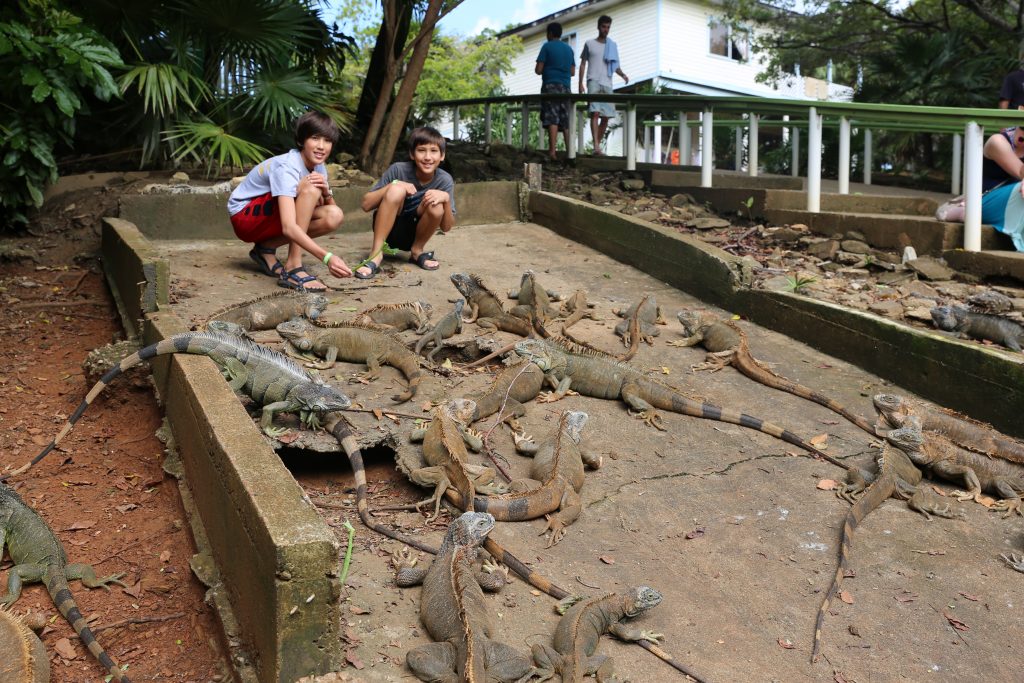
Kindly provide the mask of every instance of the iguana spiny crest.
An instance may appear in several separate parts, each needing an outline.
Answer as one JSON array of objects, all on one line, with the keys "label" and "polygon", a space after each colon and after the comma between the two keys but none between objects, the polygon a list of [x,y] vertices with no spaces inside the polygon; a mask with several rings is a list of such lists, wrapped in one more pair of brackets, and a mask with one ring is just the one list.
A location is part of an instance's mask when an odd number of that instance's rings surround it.
[{"label": "iguana spiny crest", "polygon": [[447,549],[454,547],[476,547],[482,544],[495,525],[495,519],[491,514],[478,512],[465,512],[453,521],[449,526],[438,555],[443,555]]}]

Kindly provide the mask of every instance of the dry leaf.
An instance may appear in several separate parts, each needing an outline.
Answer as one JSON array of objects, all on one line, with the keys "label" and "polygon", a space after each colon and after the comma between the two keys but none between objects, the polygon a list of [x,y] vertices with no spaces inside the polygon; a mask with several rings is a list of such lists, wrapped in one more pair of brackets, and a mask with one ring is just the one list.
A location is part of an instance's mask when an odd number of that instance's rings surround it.
[{"label": "dry leaf", "polygon": [[92,528],[96,522],[93,520],[84,520],[75,522],[69,527],[65,530],[70,531],[84,530]]},{"label": "dry leaf", "polygon": [[298,432],[293,430],[290,430],[283,435],[276,437],[279,442],[286,444],[292,443],[297,440],[300,436]]},{"label": "dry leaf", "polygon": [[937,486],[933,484],[932,483],[931,487],[934,492],[939,495],[944,497],[948,497],[948,494],[944,490]]},{"label": "dry leaf", "polygon": [[834,675],[834,683],[849,683],[849,682],[842,673],[837,671]]},{"label": "dry leaf", "polygon": [[366,608],[354,605],[352,605],[349,609],[351,613],[358,615],[370,614],[370,610]]},{"label": "dry leaf", "polygon": [[697,538],[702,538],[705,534],[705,527],[698,527],[684,535],[687,540],[691,540]]},{"label": "dry leaf", "polygon": [[978,596],[977,596],[963,592],[960,592],[959,595],[970,601],[977,601],[979,600]]},{"label": "dry leaf", "polygon": [[358,670],[362,670],[365,666],[363,662],[359,659],[354,649],[346,651],[346,660],[354,667]]},{"label": "dry leaf", "polygon": [[135,598],[136,599],[140,599],[142,594],[142,584],[141,579],[132,586],[123,588],[123,592]]},{"label": "dry leaf", "polygon": [[117,506],[115,509],[122,513],[126,513],[127,512],[138,508],[138,504],[131,503]]},{"label": "dry leaf", "polygon": [[671,374],[670,373],[670,368],[665,366],[661,366],[661,370],[662,374],[667,375]]},{"label": "dry leaf", "polygon": [[785,649],[794,649],[795,647],[793,643],[788,639],[779,638],[777,642],[782,647]]},{"label": "dry leaf", "polygon": [[441,367],[448,370],[452,370],[453,369],[453,365],[450,358],[446,358]]},{"label": "dry leaf", "polygon": [[827,433],[823,433],[810,438],[809,443],[820,450],[823,450],[827,448],[828,435]]},{"label": "dry leaf", "polygon": [[963,622],[951,616],[948,612],[944,610],[943,615],[954,629],[961,631],[965,631],[969,630],[969,626],[968,626]]},{"label": "dry leaf", "polygon": [[912,602],[916,599],[917,595],[915,594],[903,594],[905,595],[893,596],[896,601],[904,604]]},{"label": "dry leaf", "polygon": [[996,502],[996,500],[990,497],[983,495],[978,495],[976,498],[977,502],[987,508],[991,508]]},{"label": "dry leaf", "polygon": [[159,558],[161,562],[165,563],[169,562],[171,556],[171,552],[169,550],[165,550],[160,553]]},{"label": "dry leaf", "polygon": [[610,565],[615,563],[614,557],[606,555],[603,555],[598,558],[604,563]]},{"label": "dry leaf", "polygon": [[849,592],[844,590],[838,594],[839,599],[843,602],[850,605],[854,604],[854,598]]},{"label": "dry leaf", "polygon": [[55,643],[54,648],[59,656],[67,660],[73,660],[77,658],[78,654],[68,638],[61,638]]},{"label": "dry leaf", "polygon": [[377,419],[378,421],[382,419],[383,415],[383,414],[382,410],[378,408],[373,408],[372,412]]},{"label": "dry leaf", "polygon": [[827,479],[823,479],[818,482],[817,488],[821,490],[832,490],[837,488],[838,484],[835,480]]}]

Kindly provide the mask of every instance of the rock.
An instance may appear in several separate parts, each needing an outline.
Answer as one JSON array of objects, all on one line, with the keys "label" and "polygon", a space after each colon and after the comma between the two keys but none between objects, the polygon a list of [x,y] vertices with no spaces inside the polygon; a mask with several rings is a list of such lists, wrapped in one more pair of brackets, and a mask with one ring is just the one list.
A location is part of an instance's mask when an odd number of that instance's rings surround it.
[{"label": "rock", "polygon": [[336,189],[345,188],[351,186],[351,181],[347,178],[342,178],[332,182],[332,187]]},{"label": "rock", "polygon": [[913,247],[908,245],[904,247],[901,259],[901,262],[906,263],[909,261],[916,260],[918,257],[916,251]]},{"label": "rock", "polygon": [[622,189],[629,191],[643,190],[645,186],[644,180],[639,178],[624,178],[621,182]]},{"label": "rock", "polygon": [[645,221],[656,222],[661,216],[660,212],[653,210],[647,210],[634,214],[634,218]]},{"label": "rock", "polygon": [[691,195],[683,193],[672,195],[668,202],[670,206],[678,208],[688,208],[696,203]]},{"label": "rock", "polygon": [[339,152],[335,157],[335,161],[339,164],[343,165],[347,164],[355,159],[354,155],[347,152]]},{"label": "rock", "polygon": [[602,204],[610,202],[616,198],[615,194],[598,187],[594,187],[589,190],[587,194],[591,202],[598,204]]},{"label": "rock", "polygon": [[232,190],[238,187],[244,180],[246,176],[236,176],[230,179],[230,186]]},{"label": "rock", "polygon": [[864,242],[866,242],[866,237],[861,233],[857,231],[852,230],[845,232],[844,239],[849,240]]},{"label": "rock", "polygon": [[905,296],[912,297],[917,297],[934,300],[939,299],[939,293],[931,286],[919,280],[915,280],[899,287],[899,291]]},{"label": "rock", "polygon": [[187,184],[190,180],[190,179],[187,173],[180,171],[173,174],[169,180],[169,184],[174,185],[183,184]]},{"label": "rock", "polygon": [[822,260],[830,261],[834,259],[839,251],[840,243],[835,240],[827,239],[811,245],[806,249],[806,254]]},{"label": "rock", "polygon": [[328,174],[328,180],[333,181],[346,177],[344,172],[344,168],[339,164],[325,164]]},{"label": "rock", "polygon": [[841,248],[847,252],[864,255],[869,254],[874,250],[865,242],[861,240],[856,240],[846,239],[841,242]]},{"label": "rock", "polygon": [[870,255],[878,261],[893,264],[898,264],[902,263],[900,256],[894,253],[872,248]]},{"label": "rock", "polygon": [[869,311],[888,318],[899,318],[903,316],[904,310],[903,306],[899,301],[877,301],[868,305]]},{"label": "rock", "polygon": [[793,224],[789,226],[791,229],[805,233],[809,232],[809,228],[806,224],[796,223],[798,224]]},{"label": "rock", "polygon": [[843,269],[843,265],[832,261],[827,261],[819,265],[821,269],[826,272],[837,272]]},{"label": "rock", "polygon": [[973,310],[985,313],[995,314],[1008,312],[1013,309],[1012,300],[1007,296],[994,290],[986,290],[967,298],[967,302]]},{"label": "rock", "polygon": [[877,283],[891,286],[912,280],[916,281],[917,274],[909,270],[898,271],[884,273],[878,276]]},{"label": "rock", "polygon": [[915,307],[904,307],[904,317],[910,319],[919,320],[930,324],[932,320],[930,312],[932,306]]},{"label": "rock", "polygon": [[790,228],[779,228],[770,234],[770,237],[779,242],[788,243],[796,242],[801,237],[801,233]]},{"label": "rock", "polygon": [[791,289],[791,277],[780,275],[761,281],[760,285],[764,289],[772,291],[786,291]]},{"label": "rock", "polygon": [[863,263],[864,259],[862,254],[853,253],[844,251],[839,251],[833,259],[837,262],[846,265],[858,265]]},{"label": "rock", "polygon": [[956,272],[939,260],[929,257],[923,257],[914,260],[908,261],[906,265],[924,279],[934,281],[944,281],[951,280]]},{"label": "rock", "polygon": [[503,156],[491,156],[488,160],[488,164],[490,168],[499,173],[510,173],[512,169],[512,161],[509,157],[501,155]]},{"label": "rock", "polygon": [[726,228],[731,226],[731,223],[725,219],[714,217],[702,217],[694,219],[691,224],[690,222],[688,225],[699,230],[705,230],[719,228]]}]

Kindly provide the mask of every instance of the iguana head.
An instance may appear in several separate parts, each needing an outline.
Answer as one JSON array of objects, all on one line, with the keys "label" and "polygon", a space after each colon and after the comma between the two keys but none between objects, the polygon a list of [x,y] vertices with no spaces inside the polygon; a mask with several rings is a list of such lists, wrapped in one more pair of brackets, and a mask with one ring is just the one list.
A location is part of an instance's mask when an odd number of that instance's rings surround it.
[{"label": "iguana head", "polygon": [[455,303],[455,307],[454,311],[457,316],[461,316],[465,305],[465,298],[461,298]]},{"label": "iguana head", "polygon": [[514,349],[517,354],[526,359],[536,364],[545,372],[551,369],[551,360],[544,345],[540,340],[534,339],[525,339],[516,343]]},{"label": "iguana head", "polygon": [[945,305],[932,308],[930,312],[933,322],[937,328],[946,331],[950,331],[955,330],[957,326],[963,322],[966,317],[967,310],[959,306],[953,306]]},{"label": "iguana head", "polygon": [[469,298],[476,286],[474,279],[469,274],[463,273],[454,273],[449,277],[456,288],[464,297]]},{"label": "iguana head", "polygon": [[904,427],[890,431],[884,436],[889,443],[903,451],[911,460],[917,464],[923,464],[926,459],[921,449],[924,442],[924,436],[918,425],[912,427]]},{"label": "iguana head", "polygon": [[249,339],[249,335],[243,327],[235,323],[222,320],[211,320],[205,326],[207,332],[217,333]]},{"label": "iguana head", "polygon": [[589,418],[587,412],[577,411],[566,411],[563,416],[563,424],[562,428],[569,437],[577,444],[581,441],[582,432]]},{"label": "iguana head", "polygon": [[299,411],[303,422],[313,427],[319,426],[320,418],[325,414],[346,409],[352,405],[349,398],[333,387],[325,383],[314,381],[300,383],[288,396],[299,405]]},{"label": "iguana head", "polygon": [[494,517],[490,513],[472,512],[466,512],[451,522],[444,541],[444,546],[463,546],[476,547],[481,545],[495,525]]},{"label": "iguana head", "polygon": [[682,325],[685,336],[692,336],[696,334],[702,322],[702,318],[698,312],[688,310],[684,310],[677,313],[677,318]]},{"label": "iguana head", "polygon": [[444,411],[455,420],[463,424],[469,424],[472,420],[473,415],[476,410],[477,406],[475,402],[469,399],[462,398],[458,398],[447,401],[443,407]]},{"label": "iguana head", "polygon": [[304,313],[305,317],[311,320],[317,320],[329,304],[327,297],[321,294],[308,293],[306,296],[306,301],[304,309]]},{"label": "iguana head", "polygon": [[535,283],[535,273],[531,270],[526,270],[521,277],[520,285],[520,289],[526,286],[528,282]]},{"label": "iguana head", "polygon": [[638,586],[631,589],[627,592],[624,607],[626,617],[634,617],[658,605],[662,600],[662,596],[658,591],[646,586]]},{"label": "iguana head", "polygon": [[313,327],[309,322],[299,318],[293,318],[293,319],[277,325],[276,330],[282,337],[298,349],[302,351],[308,351],[312,346],[313,342],[309,334]]},{"label": "iguana head", "polygon": [[419,329],[425,327],[429,321],[432,311],[432,305],[425,301],[417,301],[412,304],[412,308],[416,315],[418,325]]},{"label": "iguana head", "polygon": [[898,395],[881,393],[873,396],[873,403],[876,409],[885,420],[889,424],[897,428],[904,426],[904,422],[909,413],[909,405]]}]

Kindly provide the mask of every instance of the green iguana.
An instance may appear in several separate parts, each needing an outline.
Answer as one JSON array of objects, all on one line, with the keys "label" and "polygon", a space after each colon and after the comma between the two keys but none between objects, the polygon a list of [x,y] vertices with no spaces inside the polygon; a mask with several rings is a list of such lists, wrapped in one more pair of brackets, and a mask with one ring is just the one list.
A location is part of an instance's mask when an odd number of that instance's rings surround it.
[{"label": "green iguana", "polygon": [[[539,447],[529,442],[517,438],[517,450],[525,454],[532,455],[531,478],[514,480],[509,484],[510,493],[495,496],[475,497],[472,507],[475,511],[491,513],[497,521],[524,521],[545,516],[548,522],[541,534],[551,533],[546,547],[550,548],[564,538],[567,529],[582,513],[582,502],[578,493],[584,484],[584,464],[595,470],[601,466],[602,458],[598,455],[585,451],[580,446],[582,431],[588,419],[587,412],[564,411],[552,438]],[[446,492],[447,499],[461,509],[467,507],[458,492],[448,488]]]},{"label": "green iguana", "polygon": [[271,424],[276,413],[298,412],[303,423],[316,429],[325,414],[347,408],[352,404],[347,397],[318,377],[311,375],[283,354],[234,335],[204,332],[193,332],[174,335],[140,350],[124,359],[105,374],[92,388],[53,440],[30,462],[0,479],[4,481],[10,476],[24,472],[51,452],[71,430],[87,408],[112,380],[134,366],[161,355],[183,353],[207,356],[230,376],[229,385],[232,390],[241,391],[262,407],[261,428],[270,435],[277,433]]},{"label": "green iguana", "polygon": [[[20,598],[23,583],[43,582],[56,607],[73,628],[83,644],[116,682],[130,683],[129,679],[99,644],[80,611],[69,589],[68,581],[78,579],[87,588],[109,588],[106,584],[113,583],[126,587],[119,579],[125,574],[117,574],[98,579],[92,567],[86,564],[69,564],[62,545],[45,521],[10,488],[0,483],[0,558],[6,545],[14,565],[8,572],[8,593],[0,598],[0,604],[11,606]],[[4,651],[3,658],[11,656],[12,652]]]},{"label": "green iguana", "polygon": [[559,311],[551,307],[551,301],[558,296],[546,290],[537,283],[535,273],[528,269],[522,274],[519,289],[508,292],[508,298],[517,300],[518,304],[508,312],[512,315],[531,322],[536,319],[544,323],[559,316]]},{"label": "green iguana", "polygon": [[23,619],[0,605],[0,652],[3,656],[0,660],[0,681],[16,683],[50,683],[50,667],[48,654],[43,644],[35,633],[25,624]]},{"label": "green iguana", "polygon": [[434,513],[428,519],[428,523],[439,515],[442,498],[449,486],[455,488],[462,500],[469,501],[468,507],[471,512],[475,492],[490,493],[502,493],[506,490],[503,486],[492,483],[496,472],[492,468],[470,464],[465,442],[467,437],[468,423],[477,408],[472,401],[464,399],[452,399],[434,409],[430,425],[424,430],[414,431],[410,438],[415,441],[422,439],[424,460],[428,466],[411,471],[410,478],[419,485],[436,487],[433,496],[416,504],[417,509],[432,501],[435,505]]},{"label": "green iguana", "polygon": [[954,492],[952,496],[961,501],[970,499],[982,504],[982,491],[996,492],[1002,498],[990,506],[991,511],[1005,511],[1004,517],[1024,513],[1019,492],[1024,490],[1024,466],[1009,461],[993,458],[958,447],[952,441],[934,432],[923,432],[919,423],[911,419],[907,426],[889,431],[885,436],[887,441],[904,452],[918,467],[929,468],[930,472],[948,480],[962,482],[968,490],[964,492]]},{"label": "green iguana", "polygon": [[657,326],[666,324],[654,295],[644,295],[639,301],[634,303],[625,311],[614,310],[614,313],[624,319],[614,327],[615,334],[621,337],[624,345],[631,350],[621,360],[628,360],[634,356],[641,340],[649,345],[653,344],[653,338],[659,335],[660,331]]},{"label": "green iguana", "polygon": [[534,667],[528,656],[495,639],[496,633],[483,593],[500,591],[507,579],[499,565],[485,562],[481,571],[475,568],[479,548],[495,525],[494,517],[486,513],[466,512],[451,522],[438,554],[428,569],[415,568],[415,562],[406,555],[395,555],[397,570],[396,583],[403,588],[421,584],[420,619],[435,642],[413,648],[406,656],[406,664],[420,680],[438,683],[512,683],[529,678]]},{"label": "green iguana", "polygon": [[696,417],[735,424],[773,436],[803,449],[822,459],[845,469],[849,466],[822,452],[801,439],[791,431],[744,413],[686,397],[674,388],[654,381],[626,363],[619,362],[591,349],[562,340],[525,339],[516,344],[516,352],[539,366],[552,383],[557,382],[558,388],[551,394],[541,396],[538,401],[549,402],[561,399],[572,388],[582,395],[610,399],[622,399],[647,425],[663,430],[657,408]]},{"label": "green iguana", "polygon": [[902,428],[909,417],[914,416],[919,420],[924,431],[937,433],[949,439],[960,447],[992,457],[1004,459],[1024,466],[1024,444],[1001,433],[988,425],[944,409],[938,409],[891,394],[878,394],[873,397],[873,402],[883,422],[891,428]]},{"label": "green iguana", "polygon": [[519,362],[503,370],[487,388],[478,393],[465,397],[476,403],[476,409],[469,424],[476,422],[500,411],[502,415],[502,421],[506,423],[516,432],[522,431],[516,420],[526,414],[524,404],[535,399],[540,394],[546,380],[545,373],[535,364],[521,360]]},{"label": "green iguana", "polygon": [[423,377],[417,356],[407,349],[397,334],[384,328],[352,322],[341,322],[329,324],[312,324],[303,320],[293,320],[277,325],[277,332],[299,351],[312,353],[325,359],[323,363],[313,364],[316,369],[327,369],[333,367],[338,358],[346,362],[365,363],[368,369],[364,376],[368,381],[379,377],[381,365],[389,365],[400,371],[408,380],[408,390],[391,398],[396,402],[406,402],[414,396]]},{"label": "green iguana", "polygon": [[847,500],[857,498],[845,519],[841,536],[838,566],[830,588],[826,593],[817,615],[811,659],[812,663],[817,661],[821,652],[822,629],[831,600],[838,595],[844,578],[853,575],[850,566],[853,535],[860,523],[886,500],[891,497],[907,500],[910,508],[919,511],[930,521],[930,514],[948,518],[962,516],[962,512],[953,510],[948,503],[938,502],[938,497],[925,488],[917,488],[923,477],[905,453],[885,443],[876,458],[878,473],[869,486],[870,474],[857,469],[849,470],[850,483],[836,494]]},{"label": "green iguana", "polygon": [[873,436],[877,435],[873,424],[866,419],[855,414],[834,400],[807,387],[777,374],[750,354],[746,335],[740,327],[730,321],[723,321],[711,316],[702,316],[699,312],[683,310],[676,315],[684,329],[685,339],[667,342],[669,346],[690,347],[699,344],[706,349],[711,360],[695,369],[711,368],[715,370],[730,364],[747,377],[768,387],[786,392],[821,405],[839,414]]},{"label": "green iguana", "polygon": [[432,308],[430,304],[424,301],[402,303],[380,304],[357,313],[354,317],[354,321],[358,323],[384,325],[392,328],[396,331],[411,329],[421,335],[427,328]]},{"label": "green iguana", "polygon": [[441,319],[419,339],[415,347],[414,352],[418,357],[429,342],[434,341],[434,348],[429,352],[427,359],[433,363],[434,355],[444,347],[444,340],[462,332],[463,323],[462,314],[465,303],[465,299],[459,299],[455,304],[455,308]]},{"label": "green iguana", "polygon": [[271,330],[281,323],[296,317],[303,317],[312,320],[317,320],[329,304],[328,298],[320,294],[290,291],[276,293],[224,308],[209,316],[205,329],[210,332],[209,324],[213,321],[223,321],[238,324],[244,331]]},{"label": "green iguana", "polygon": [[639,585],[622,593],[578,601],[566,610],[563,605],[572,603],[565,600],[557,609],[564,614],[557,625],[552,641],[553,647],[538,643],[532,646],[532,654],[538,669],[539,681],[548,680],[558,673],[563,683],[581,683],[588,674],[596,674],[598,682],[612,679],[614,663],[611,658],[594,654],[603,633],[610,633],[622,641],[630,642],[646,640],[656,644],[663,635],[629,627],[622,623],[623,619],[636,617],[661,603],[662,597],[655,589]]},{"label": "green iguana", "polygon": [[465,322],[475,322],[480,327],[486,330],[500,330],[523,336],[529,336],[533,334],[533,329],[530,322],[514,316],[505,311],[500,301],[482,282],[478,276],[472,274],[454,273],[450,277],[453,284],[466,300],[470,310],[470,316]]},{"label": "green iguana", "polygon": [[1004,346],[1014,351],[1020,352],[1024,343],[1024,327],[1012,320],[999,316],[973,312],[961,306],[940,306],[931,309],[930,313],[936,327],[941,330],[956,332],[959,336],[991,341]]}]

